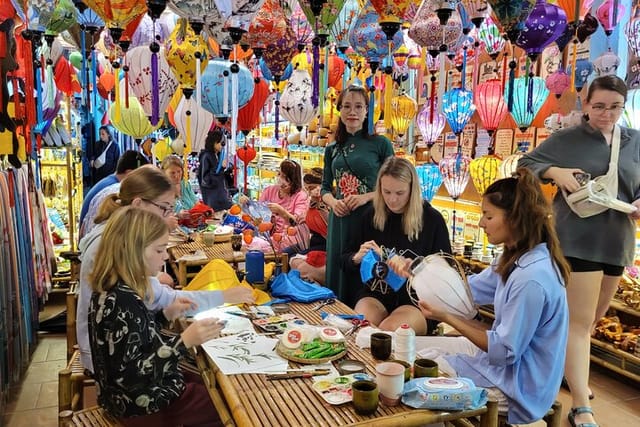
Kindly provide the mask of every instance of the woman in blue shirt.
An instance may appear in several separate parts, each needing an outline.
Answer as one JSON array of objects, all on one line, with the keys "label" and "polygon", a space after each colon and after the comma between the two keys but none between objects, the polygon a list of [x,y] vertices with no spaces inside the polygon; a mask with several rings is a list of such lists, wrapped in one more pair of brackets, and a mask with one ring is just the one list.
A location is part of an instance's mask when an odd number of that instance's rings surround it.
[{"label": "woman in blue shirt", "polygon": [[[463,337],[416,337],[417,353],[423,357],[435,358],[438,362],[440,370],[454,376],[471,378],[477,386],[487,388],[490,396],[498,400],[500,409],[507,413],[509,423],[530,423],[544,416],[557,396],[563,373],[568,330],[568,313],[565,286],[569,273],[569,267],[561,252],[554,226],[551,208],[540,188],[538,180],[527,169],[517,170],[517,176],[496,181],[485,192],[482,199],[482,217],[479,224],[491,244],[504,244],[503,254],[488,268],[468,280],[476,304],[494,304],[495,321],[490,325],[436,309],[429,305],[429,301],[420,301],[419,305],[425,317],[445,322],[460,332]],[[391,267],[407,275],[408,260],[396,260]]]}]

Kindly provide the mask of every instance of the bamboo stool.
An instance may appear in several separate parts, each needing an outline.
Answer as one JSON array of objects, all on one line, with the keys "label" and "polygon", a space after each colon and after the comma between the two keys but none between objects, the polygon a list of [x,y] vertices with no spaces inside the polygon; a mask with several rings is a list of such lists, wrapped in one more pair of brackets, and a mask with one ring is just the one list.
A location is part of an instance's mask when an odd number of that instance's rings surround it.
[{"label": "bamboo stool", "polygon": [[[542,419],[545,423],[547,427],[560,427],[562,419],[562,404],[556,400],[552,406]],[[477,420],[470,421],[469,419],[462,419],[460,420],[455,420],[448,422],[455,427],[477,427]],[[499,427],[505,427],[509,426],[506,416],[502,414],[498,416],[497,425]]]},{"label": "bamboo stool", "polygon": [[114,418],[108,414],[99,406],[89,408],[75,412],[69,410],[61,411],[59,414],[59,427],[121,427],[122,425]]},{"label": "bamboo stool", "polygon": [[66,294],[66,331],[67,353],[67,363],[71,360],[77,348],[76,319],[77,313],[78,281],[70,281],[69,286],[70,284],[69,290]]},{"label": "bamboo stool", "polygon": [[79,350],[76,350],[65,368],[59,371],[59,389],[58,393],[59,403],[59,411],[70,410],[75,411],[83,408],[83,396],[84,388],[95,384],[94,380],[85,374],[85,369],[81,362]]}]

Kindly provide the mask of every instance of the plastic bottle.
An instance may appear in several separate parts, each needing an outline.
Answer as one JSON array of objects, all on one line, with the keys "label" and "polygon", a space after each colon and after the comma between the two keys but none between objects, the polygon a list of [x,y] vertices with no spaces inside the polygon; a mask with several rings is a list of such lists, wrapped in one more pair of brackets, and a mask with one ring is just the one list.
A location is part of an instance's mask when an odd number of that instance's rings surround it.
[{"label": "plastic bottle", "polygon": [[396,338],[395,343],[395,358],[413,364],[415,357],[415,331],[407,324],[402,324],[395,331]]}]

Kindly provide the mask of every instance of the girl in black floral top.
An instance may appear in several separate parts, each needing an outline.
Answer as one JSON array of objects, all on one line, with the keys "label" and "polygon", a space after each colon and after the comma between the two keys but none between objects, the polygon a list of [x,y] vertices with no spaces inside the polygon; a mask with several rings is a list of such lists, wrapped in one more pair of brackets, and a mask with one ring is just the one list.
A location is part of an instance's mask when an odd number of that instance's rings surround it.
[{"label": "girl in black floral top", "polygon": [[140,209],[124,207],[114,214],[107,224],[100,245],[101,258],[96,261],[91,280],[94,286],[89,313],[89,337],[98,390],[98,402],[125,426],[183,426],[214,425],[219,423],[219,417],[199,376],[184,375],[178,368],[179,359],[189,347],[200,344],[218,336],[222,326],[216,319],[205,319],[194,322],[180,335],[171,335],[161,329],[168,321],[177,318],[194,303],[186,298],[178,298],[169,306],[155,314],[146,309],[144,301],[152,298],[149,278],[159,272],[167,258],[168,227],[160,216]]}]

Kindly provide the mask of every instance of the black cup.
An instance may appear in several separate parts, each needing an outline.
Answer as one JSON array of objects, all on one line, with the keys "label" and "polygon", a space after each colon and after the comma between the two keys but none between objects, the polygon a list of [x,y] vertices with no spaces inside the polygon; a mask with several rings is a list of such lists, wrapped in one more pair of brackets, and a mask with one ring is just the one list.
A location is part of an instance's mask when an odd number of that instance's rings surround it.
[{"label": "black cup", "polygon": [[378,332],[371,334],[370,341],[371,353],[374,358],[378,360],[387,360],[391,356],[392,344],[392,339],[391,335],[384,333]]},{"label": "black cup", "polygon": [[379,400],[379,394],[377,385],[374,381],[364,380],[359,380],[352,383],[352,401],[356,413],[360,415],[370,415],[376,412]]}]

